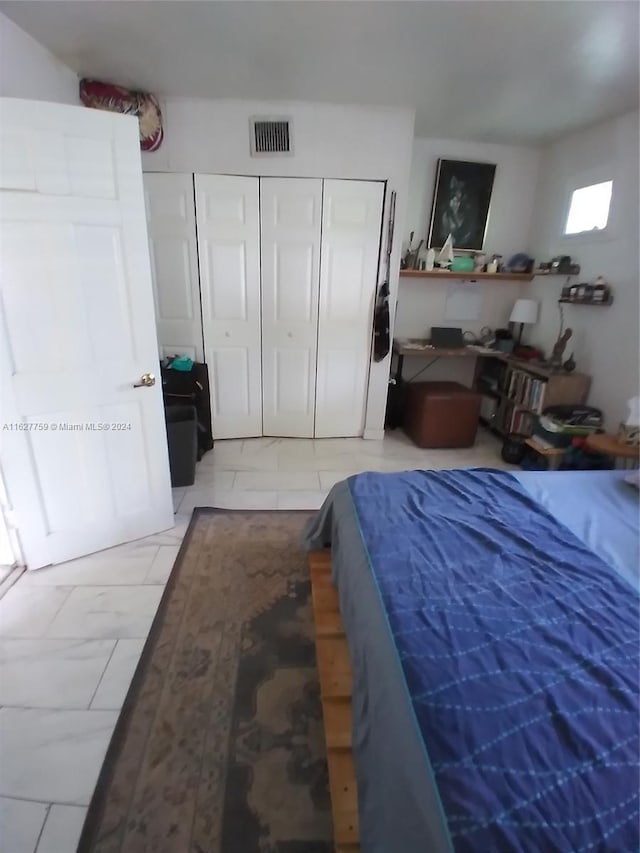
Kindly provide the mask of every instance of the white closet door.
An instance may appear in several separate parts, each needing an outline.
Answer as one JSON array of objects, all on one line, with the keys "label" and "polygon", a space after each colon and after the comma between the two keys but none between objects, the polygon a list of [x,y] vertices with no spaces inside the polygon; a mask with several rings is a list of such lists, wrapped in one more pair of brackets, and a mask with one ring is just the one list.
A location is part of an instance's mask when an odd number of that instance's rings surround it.
[{"label": "white closet door", "polygon": [[259,208],[259,178],[213,175],[195,175],[197,228],[205,355],[210,375],[213,436],[217,439],[262,436],[261,328],[260,307]]},{"label": "white closet door", "polygon": [[261,178],[261,229],[263,353],[263,427],[266,436],[314,437],[314,422],[322,192],[322,180],[316,179]]},{"label": "white closet door", "polygon": [[203,361],[203,346],[195,220],[192,174],[145,173],[144,178],[145,197],[158,339],[162,355],[186,354],[195,360]]},{"label": "white closet door", "polygon": [[324,180],[323,207],[315,429],[315,437],[360,436],[363,431],[371,349],[373,314],[377,284],[384,185],[378,182],[339,180]]}]

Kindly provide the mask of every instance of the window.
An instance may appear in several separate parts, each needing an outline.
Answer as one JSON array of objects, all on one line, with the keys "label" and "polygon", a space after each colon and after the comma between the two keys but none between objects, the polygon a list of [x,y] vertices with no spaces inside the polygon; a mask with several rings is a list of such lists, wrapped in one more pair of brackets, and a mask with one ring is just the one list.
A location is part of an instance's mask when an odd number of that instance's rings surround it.
[{"label": "window", "polygon": [[604,229],[608,221],[613,181],[608,181],[576,189],[573,193],[564,232],[568,235]]}]

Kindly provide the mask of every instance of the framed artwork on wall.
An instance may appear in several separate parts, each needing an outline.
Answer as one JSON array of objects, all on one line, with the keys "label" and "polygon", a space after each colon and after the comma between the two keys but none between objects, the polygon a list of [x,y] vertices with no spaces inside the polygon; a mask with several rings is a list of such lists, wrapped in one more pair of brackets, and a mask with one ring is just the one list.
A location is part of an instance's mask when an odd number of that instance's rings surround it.
[{"label": "framed artwork on wall", "polygon": [[450,232],[453,237],[453,245],[456,250],[479,250],[483,248],[487,225],[492,191],[496,168],[496,164],[451,160],[439,158],[437,167],[428,238],[428,247],[441,248]]}]

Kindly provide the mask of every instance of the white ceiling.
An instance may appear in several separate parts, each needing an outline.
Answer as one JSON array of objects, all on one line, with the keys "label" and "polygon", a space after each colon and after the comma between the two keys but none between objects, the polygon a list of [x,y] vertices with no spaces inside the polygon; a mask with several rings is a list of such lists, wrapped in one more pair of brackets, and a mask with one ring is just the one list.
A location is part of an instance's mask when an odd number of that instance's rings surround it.
[{"label": "white ceiling", "polygon": [[0,10],[80,74],[153,91],[162,96],[295,100],[410,106],[416,109],[416,134],[493,141],[536,143],[638,107],[639,3],[635,0],[540,0],[405,2],[401,0],[346,2],[240,2],[122,2],[34,0],[27,2],[0,2]]}]

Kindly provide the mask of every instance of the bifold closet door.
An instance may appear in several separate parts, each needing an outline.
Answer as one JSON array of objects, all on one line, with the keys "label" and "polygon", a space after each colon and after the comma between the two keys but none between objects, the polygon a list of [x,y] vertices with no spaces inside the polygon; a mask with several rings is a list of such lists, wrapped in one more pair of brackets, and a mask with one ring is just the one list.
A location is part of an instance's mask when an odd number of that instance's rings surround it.
[{"label": "bifold closet door", "polygon": [[363,432],[371,350],[373,312],[377,286],[384,191],[384,183],[349,180],[325,180],[323,191],[322,235],[317,367],[315,437],[360,436]]},{"label": "bifold closet door", "polygon": [[259,227],[259,178],[212,175],[195,175],[197,230],[205,355],[210,377],[213,434],[216,439],[262,436],[262,407]]},{"label": "bifold closet door", "polygon": [[187,354],[195,360],[203,360],[203,347],[193,186],[193,174],[144,173],[143,178],[158,340],[161,355]]},{"label": "bifold closet door", "polygon": [[301,437],[313,437],[315,400],[322,195],[322,179],[263,178],[261,182],[262,347],[263,359],[263,429],[265,435]]}]

